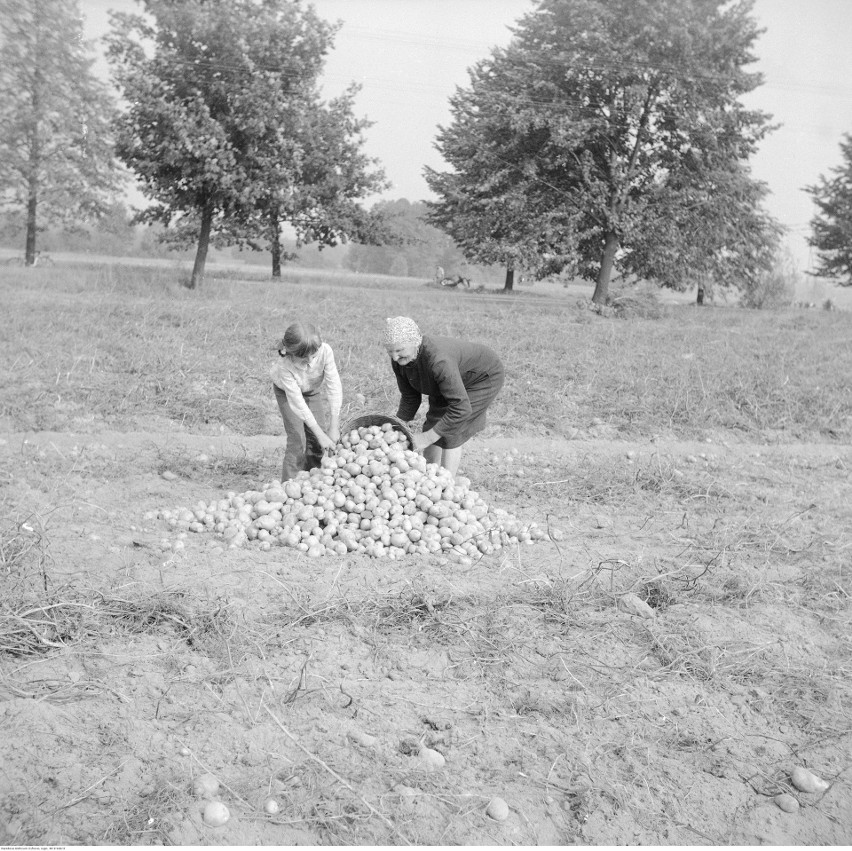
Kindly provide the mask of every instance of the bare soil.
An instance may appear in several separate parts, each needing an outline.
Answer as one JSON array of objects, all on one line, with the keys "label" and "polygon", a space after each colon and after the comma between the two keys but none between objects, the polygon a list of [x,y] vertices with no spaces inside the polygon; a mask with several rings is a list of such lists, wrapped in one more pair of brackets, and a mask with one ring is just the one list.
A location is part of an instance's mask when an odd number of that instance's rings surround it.
[{"label": "bare soil", "polygon": [[[548,527],[550,538],[461,567],[440,559],[308,558],[289,549],[229,548],[208,532],[179,538],[151,513],[208,500],[273,479],[280,466],[281,438],[178,434],[154,422],[145,432],[3,434],[0,439],[0,471],[7,525],[0,663],[0,839],[6,845],[293,845],[297,844],[554,845],[843,845],[852,841],[852,646],[850,642],[852,450],[837,444],[753,444],[718,438],[704,443],[615,441],[602,429],[559,441],[527,434],[473,441],[462,469],[491,504]],[[222,828],[205,825],[192,781],[204,772],[215,774],[231,818]],[[831,784],[823,793],[800,792],[789,781],[795,766],[805,766]],[[485,811],[494,796],[508,803],[509,817],[495,821]],[[638,615],[624,610],[626,593],[648,604]],[[442,768],[424,762],[424,746],[444,756]],[[279,803],[277,814],[263,811],[268,798]]]}]

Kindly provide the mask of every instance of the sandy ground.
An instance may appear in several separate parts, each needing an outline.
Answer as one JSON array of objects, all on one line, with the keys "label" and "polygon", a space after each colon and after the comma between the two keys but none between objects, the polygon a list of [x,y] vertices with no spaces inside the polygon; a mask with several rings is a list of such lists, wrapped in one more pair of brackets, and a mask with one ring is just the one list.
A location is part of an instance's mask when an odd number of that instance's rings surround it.
[{"label": "sandy ground", "polygon": [[[525,435],[474,441],[462,468],[489,502],[548,528],[550,539],[502,551],[464,568],[436,557],[377,560],[362,556],[310,559],[289,549],[228,548],[212,533],[178,535],[152,515],[269,481],[280,467],[280,438],[174,434],[152,423],[146,432],[0,434],[0,456],[7,534],[24,554],[6,547],[0,693],[0,841],[15,845],[491,844],[842,845],[852,840],[852,648],[850,642],[852,451],[840,445],[613,440],[603,429],[563,442]],[[193,781],[212,773],[231,819],[221,828],[208,825]],[[830,784],[823,792],[800,792],[789,779],[796,766],[806,767]],[[488,814],[495,796],[507,803],[505,819]],[[637,594],[646,609],[625,609],[624,595]]]}]

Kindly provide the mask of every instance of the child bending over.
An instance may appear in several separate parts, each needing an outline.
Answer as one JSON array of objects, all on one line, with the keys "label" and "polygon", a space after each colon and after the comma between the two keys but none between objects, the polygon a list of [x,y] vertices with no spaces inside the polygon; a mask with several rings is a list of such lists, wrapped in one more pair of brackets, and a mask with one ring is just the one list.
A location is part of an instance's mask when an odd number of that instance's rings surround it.
[{"label": "child bending over", "polygon": [[[314,325],[295,322],[287,328],[278,346],[279,360],[271,369],[274,392],[284,424],[287,439],[282,471],[282,482],[294,478],[298,472],[320,466],[324,449],[333,449],[339,437],[339,419],[342,402],[342,386],[331,347],[323,341]],[[324,431],[316,417],[323,417],[323,400],[328,406],[328,428]]]}]

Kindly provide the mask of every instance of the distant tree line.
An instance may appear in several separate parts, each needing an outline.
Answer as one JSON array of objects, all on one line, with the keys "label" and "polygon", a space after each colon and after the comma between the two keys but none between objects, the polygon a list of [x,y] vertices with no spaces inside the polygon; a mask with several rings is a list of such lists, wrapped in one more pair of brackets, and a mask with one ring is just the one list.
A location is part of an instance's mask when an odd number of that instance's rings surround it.
[{"label": "distant tree line", "polygon": [[[765,211],[766,185],[752,178],[748,161],[772,127],[771,116],[741,103],[763,80],[751,67],[759,31],[748,0],[539,0],[515,26],[512,41],[469,69],[470,83],[450,98],[452,123],[439,129],[436,145],[450,169],[424,169],[434,200],[369,202],[388,188],[381,164],[363,153],[367,121],[355,115],[356,85],[327,100],[319,94],[324,63],[338,29],[297,0],[139,0],[139,14],[113,13],[105,50],[121,107],[93,72],[94,46],[82,39],[82,19],[77,0],[0,0],[0,237],[21,238],[29,265],[36,258],[38,234],[61,227],[66,240],[152,253],[154,245],[139,239],[135,224],[151,226],[159,244],[194,252],[190,287],[201,284],[210,247],[260,252],[271,259],[272,276],[307,248],[317,264],[324,248],[333,252],[334,262],[354,271],[431,278],[436,268],[483,279],[502,266],[506,290],[520,273],[530,279],[579,277],[594,283],[593,301],[605,305],[612,281],[649,281],[675,289],[738,289],[754,298],[777,266],[781,226]],[[843,166],[808,189],[819,211],[812,224],[819,272],[852,284],[852,137],[841,145]],[[129,222],[118,200],[131,176],[149,203]]]},{"label": "distant tree line", "polygon": [[[388,224],[398,235],[398,240],[384,245],[368,245],[352,242],[331,246],[314,243],[300,243],[295,236],[283,234],[280,239],[282,255],[290,257],[302,267],[425,279],[434,279],[436,266],[442,267],[448,275],[462,275],[478,283],[498,283],[500,269],[471,265],[448,236],[426,222],[427,209],[425,203],[400,199],[376,204],[377,214],[387,217]],[[168,257],[179,253],[190,258],[194,252],[192,243],[179,238],[175,229],[169,229],[158,223],[145,224],[135,223],[133,214],[123,203],[117,202],[106,207],[98,220],[60,226],[44,226],[39,231],[42,250],[122,257]],[[18,210],[0,214],[0,247],[13,248],[21,244],[26,234],[26,223]],[[244,263],[269,267],[269,254],[214,240],[214,245],[222,251],[222,255]]]},{"label": "distant tree line", "polygon": [[492,281],[496,270],[487,266],[470,263],[450,236],[428,222],[428,208],[425,202],[411,202],[405,199],[380,203],[373,208],[397,237],[395,241],[378,246],[352,243],[344,258],[344,267],[352,271],[432,279],[438,266],[448,275],[461,275],[479,281]]}]

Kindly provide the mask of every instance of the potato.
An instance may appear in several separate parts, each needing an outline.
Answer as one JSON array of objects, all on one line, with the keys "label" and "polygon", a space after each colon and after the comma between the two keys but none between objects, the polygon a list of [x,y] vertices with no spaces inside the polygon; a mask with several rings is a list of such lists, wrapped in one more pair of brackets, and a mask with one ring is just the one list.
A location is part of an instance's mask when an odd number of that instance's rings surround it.
[{"label": "potato", "polygon": [[427,747],[421,747],[418,756],[421,762],[430,770],[439,769],[445,766],[445,757],[439,752]]},{"label": "potato", "polygon": [[203,819],[206,824],[213,827],[220,827],[227,823],[230,817],[229,809],[223,803],[216,801],[211,801],[204,807],[203,814]]},{"label": "potato", "polygon": [[500,797],[494,797],[489,802],[486,808],[486,814],[491,818],[498,821],[503,821],[507,819],[509,815],[509,808],[507,803]]},{"label": "potato", "polygon": [[830,784],[803,767],[797,766],[791,773],[791,781],[793,785],[797,790],[808,793],[822,792],[827,790]]}]

